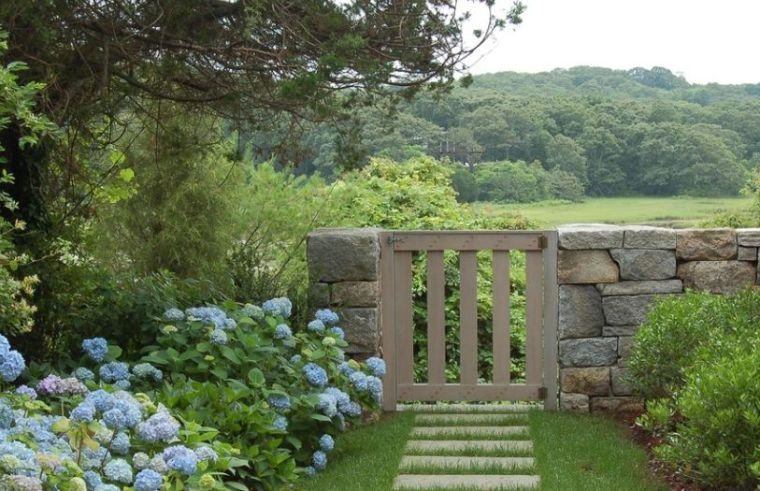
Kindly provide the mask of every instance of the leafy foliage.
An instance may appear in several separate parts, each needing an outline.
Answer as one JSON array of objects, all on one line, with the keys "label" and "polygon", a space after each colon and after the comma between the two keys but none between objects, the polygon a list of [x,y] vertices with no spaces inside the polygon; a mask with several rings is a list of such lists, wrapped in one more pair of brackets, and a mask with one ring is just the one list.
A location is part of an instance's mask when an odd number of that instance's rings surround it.
[{"label": "leafy foliage", "polygon": [[[236,472],[255,488],[276,489],[320,468],[314,453],[327,451],[321,441],[323,435],[333,435],[345,428],[346,423],[358,423],[363,410],[377,410],[383,384],[374,375],[384,375],[370,365],[344,360],[343,348],[347,346],[340,329],[334,329],[334,318],[318,313],[317,317],[326,320],[310,323],[308,329],[293,330],[286,324],[291,313],[291,303],[286,299],[275,299],[264,304],[264,309],[249,304],[242,307],[227,302],[224,310],[212,306],[185,310],[187,316],[177,309],[166,313],[156,345],[145,347],[143,360],[165,369],[170,382],[156,397],[184,418],[218,428],[223,438],[240,450],[240,456],[249,464]],[[324,380],[315,380],[310,373],[315,370],[324,374]],[[279,310],[266,307],[277,304],[288,306]]]},{"label": "leafy foliage", "polygon": [[637,420],[641,426],[663,438],[663,444],[655,448],[657,456],[679,468],[687,477],[714,488],[751,489],[759,482],[757,441],[760,437],[760,366],[757,361],[760,350],[760,333],[757,328],[760,321],[760,293],[748,290],[734,296],[688,293],[681,298],[664,300],[651,311],[646,323],[637,334],[629,365],[634,386],[649,398],[662,397],[648,402],[647,412]]}]

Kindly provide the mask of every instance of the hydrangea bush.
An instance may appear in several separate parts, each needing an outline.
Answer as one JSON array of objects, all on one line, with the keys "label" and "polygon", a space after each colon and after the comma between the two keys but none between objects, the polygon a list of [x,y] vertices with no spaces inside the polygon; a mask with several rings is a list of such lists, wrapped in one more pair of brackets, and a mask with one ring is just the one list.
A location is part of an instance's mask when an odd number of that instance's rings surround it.
[{"label": "hydrangea bush", "polygon": [[164,405],[155,403],[146,393],[127,391],[132,384],[155,383],[162,379],[160,370],[148,365],[136,365],[130,370],[129,364],[112,360],[107,342],[100,338],[85,340],[82,345],[89,361],[101,364],[95,370],[79,366],[70,377],[51,374],[31,385],[10,386],[26,369],[23,357],[11,348],[6,338],[0,335],[0,375],[4,389],[0,395],[0,490],[116,491],[126,489],[137,491],[156,491],[162,489],[231,489],[221,477],[233,467],[244,464],[243,460],[233,457],[234,447],[217,440],[218,431],[194,423],[182,424]]},{"label": "hydrangea bush", "polygon": [[329,310],[320,310],[308,325],[300,329],[288,323],[292,307],[288,298],[275,298],[257,306],[230,303],[220,306],[168,310],[160,321],[158,345],[145,348],[146,355],[142,361],[161,368],[170,381],[156,397],[185,419],[220,429],[226,441],[238,448],[249,466],[236,468],[237,474],[252,488],[277,488],[323,470],[328,465],[334,445],[334,435],[379,408],[385,364],[381,359],[372,358],[363,363],[345,359],[344,349],[347,345],[337,314]]}]

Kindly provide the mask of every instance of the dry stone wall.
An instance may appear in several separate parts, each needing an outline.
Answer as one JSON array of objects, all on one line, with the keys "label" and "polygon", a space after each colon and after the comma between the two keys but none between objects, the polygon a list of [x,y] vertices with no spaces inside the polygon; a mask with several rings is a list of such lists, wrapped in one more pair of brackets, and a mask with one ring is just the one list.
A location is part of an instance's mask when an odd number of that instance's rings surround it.
[{"label": "dry stone wall", "polygon": [[380,258],[379,229],[320,229],[309,234],[307,241],[307,254],[310,282],[310,305],[315,308],[331,308],[338,312],[341,319],[340,326],[344,329],[348,344],[347,353],[361,358],[373,355],[378,351],[380,338],[380,273],[379,262]]},{"label": "dry stone wall", "polygon": [[[750,285],[760,284],[758,273],[758,249],[760,245],[760,229],[695,229],[677,230],[649,227],[623,227],[604,225],[576,225],[559,228],[558,274],[559,315],[558,344],[560,371],[560,406],[565,409],[584,411],[624,411],[641,408],[641,403],[632,392],[627,381],[626,362],[633,345],[633,337],[656,299],[664,296],[682,294],[685,288],[728,294]],[[315,308],[329,307],[339,311],[349,344],[348,353],[362,358],[377,353],[380,343],[380,246],[378,229],[321,229],[310,234],[307,243],[311,305]]]},{"label": "dry stone wall", "polygon": [[758,269],[758,249],[760,245],[760,229],[696,229],[676,230],[641,226],[623,227],[593,224],[565,226],[559,229],[558,277],[559,287],[559,324],[560,406],[564,409],[582,411],[624,411],[640,409],[641,403],[632,392],[627,380],[626,361],[633,345],[633,337],[656,299],[663,296],[680,294],[687,288],[730,294],[750,285],[760,284]]}]

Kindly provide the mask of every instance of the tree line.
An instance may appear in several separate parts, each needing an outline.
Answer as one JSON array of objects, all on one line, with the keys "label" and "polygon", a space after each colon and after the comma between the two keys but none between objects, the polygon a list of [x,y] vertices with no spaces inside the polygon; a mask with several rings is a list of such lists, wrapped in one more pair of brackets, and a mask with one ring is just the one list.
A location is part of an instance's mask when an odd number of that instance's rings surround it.
[{"label": "tree line", "polygon": [[[578,67],[538,74],[499,73],[474,77],[471,87],[457,88],[444,95],[423,93],[391,110],[377,104],[360,107],[343,121],[309,127],[295,153],[278,154],[282,163],[296,162],[302,171],[336,175],[345,167],[360,166],[372,155],[387,155],[400,161],[420,152],[457,164],[455,178],[461,199],[518,202],[554,197],[573,199],[583,196],[639,195],[736,195],[747,181],[748,173],[760,164],[760,84],[739,86],[693,85],[664,68],[637,68],[627,71],[588,67]],[[272,156],[271,134],[256,133],[250,136],[255,148],[266,157]]]}]

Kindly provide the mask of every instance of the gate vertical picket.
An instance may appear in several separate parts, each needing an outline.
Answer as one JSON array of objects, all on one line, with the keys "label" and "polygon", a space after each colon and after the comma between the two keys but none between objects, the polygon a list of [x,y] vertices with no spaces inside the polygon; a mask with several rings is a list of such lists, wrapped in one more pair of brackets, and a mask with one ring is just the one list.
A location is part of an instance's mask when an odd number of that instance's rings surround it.
[{"label": "gate vertical picket", "polygon": [[543,294],[542,289],[543,271],[542,253],[538,251],[527,251],[526,256],[526,346],[526,383],[531,384],[540,384],[542,380],[541,367],[541,361],[542,299]]},{"label": "gate vertical picket", "polygon": [[476,251],[460,251],[460,258],[460,371],[461,383],[465,385],[475,385],[477,381],[477,261]]},{"label": "gate vertical picket", "polygon": [[493,384],[508,384],[510,380],[510,336],[509,332],[510,326],[510,274],[509,251],[493,251],[493,270],[493,320]]},{"label": "gate vertical picket", "polygon": [[443,251],[429,251],[427,255],[427,297],[428,319],[428,382],[432,384],[443,384],[445,380],[445,284]]},{"label": "gate vertical picket", "polygon": [[412,252],[395,252],[395,265],[394,272],[396,283],[394,305],[395,303],[395,324],[397,343],[397,378],[399,385],[412,384],[414,379],[413,340],[412,283]]}]

